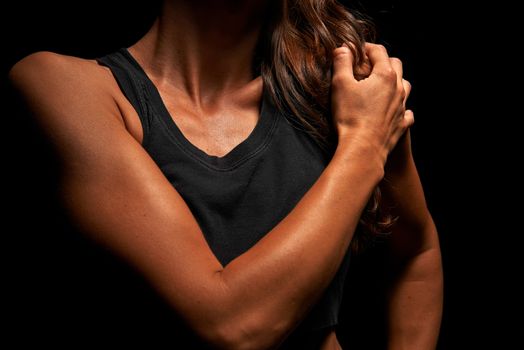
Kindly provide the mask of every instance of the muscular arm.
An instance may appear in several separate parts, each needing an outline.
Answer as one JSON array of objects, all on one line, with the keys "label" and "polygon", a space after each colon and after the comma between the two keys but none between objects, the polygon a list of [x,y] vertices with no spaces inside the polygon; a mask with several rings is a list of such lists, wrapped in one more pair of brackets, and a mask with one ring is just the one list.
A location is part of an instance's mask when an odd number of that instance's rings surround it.
[{"label": "muscular arm", "polygon": [[[189,324],[206,340],[224,348],[268,348],[282,341],[319,297],[335,274],[346,251],[363,208],[372,190],[383,176],[386,147],[373,147],[360,142],[366,138],[348,138],[341,136],[339,146],[332,160],[318,180],[293,210],[256,245],[226,266],[222,266],[211,252],[195,219],[187,206],[150,157],[125,129],[118,104],[108,87],[110,83],[95,63],[48,54],[37,54],[16,65],[10,73],[11,80],[24,97],[43,130],[53,143],[63,166],[62,182],[63,198],[75,219],[87,234],[111,249],[142,272]],[[387,93],[383,99],[396,105],[398,89],[394,89],[395,72],[383,62],[384,73],[370,80],[376,90],[386,81]],[[384,135],[400,134],[410,122],[395,121],[389,104],[385,103],[383,120],[377,120],[375,125],[396,124],[383,130]],[[349,51],[343,50],[337,67],[349,66],[336,85],[340,95],[346,82],[351,79]],[[372,145],[396,143],[395,137],[387,136]],[[374,55],[388,61],[384,49]]]},{"label": "muscular arm", "polygon": [[441,318],[443,290],[443,281],[439,241],[435,225],[427,208],[421,184],[411,152],[409,131],[399,142],[396,149],[391,153],[386,169],[384,185],[384,194],[385,204],[393,207],[393,214],[400,216],[392,231],[391,242],[391,262],[393,277],[389,297],[389,325],[388,350],[407,349],[427,350],[436,348]]}]

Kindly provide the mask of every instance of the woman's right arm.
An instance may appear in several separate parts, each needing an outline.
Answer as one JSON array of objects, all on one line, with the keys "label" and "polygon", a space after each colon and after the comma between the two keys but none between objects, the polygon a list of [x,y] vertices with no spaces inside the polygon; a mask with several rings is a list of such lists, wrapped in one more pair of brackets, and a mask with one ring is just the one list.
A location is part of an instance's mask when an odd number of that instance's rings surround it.
[{"label": "woman's right arm", "polygon": [[107,90],[107,80],[86,68],[86,61],[45,53],[30,56],[15,66],[10,73],[11,81],[24,98],[45,133],[53,143],[63,165],[62,190],[64,200],[76,221],[86,233],[113,251],[139,270],[201,337],[220,348],[252,349],[270,348],[281,342],[319,298],[334,276],[348,247],[362,211],[372,191],[383,176],[386,157],[401,135],[412,122],[412,116],[402,110],[402,80],[398,78],[387,54],[382,47],[368,45],[367,52],[374,66],[370,78],[357,82],[351,70],[352,58],[347,47],[335,50],[333,85],[333,110],[339,134],[339,144],[333,158],[316,182],[289,214],[253,247],[226,266],[221,265],[208,246],[197,222],[184,201],[144,150],[126,130],[119,108]]}]

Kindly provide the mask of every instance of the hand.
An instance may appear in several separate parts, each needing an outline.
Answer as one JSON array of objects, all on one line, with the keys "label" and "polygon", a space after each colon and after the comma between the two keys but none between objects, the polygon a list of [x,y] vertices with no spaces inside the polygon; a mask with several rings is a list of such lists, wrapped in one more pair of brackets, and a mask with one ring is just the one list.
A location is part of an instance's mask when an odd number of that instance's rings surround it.
[{"label": "hand", "polygon": [[355,77],[353,66],[353,55],[348,47],[343,46],[334,50],[333,74],[332,83],[332,110],[333,118],[339,137],[339,145],[342,141],[351,140],[351,144],[358,144],[364,147],[373,147],[381,157],[384,163],[387,157],[405,131],[414,123],[414,117],[411,111],[405,109],[405,102],[410,90],[410,84],[402,78],[402,64],[400,60],[389,57],[386,50],[383,46],[367,43],[365,49],[371,65],[371,72],[369,76],[359,81]]}]

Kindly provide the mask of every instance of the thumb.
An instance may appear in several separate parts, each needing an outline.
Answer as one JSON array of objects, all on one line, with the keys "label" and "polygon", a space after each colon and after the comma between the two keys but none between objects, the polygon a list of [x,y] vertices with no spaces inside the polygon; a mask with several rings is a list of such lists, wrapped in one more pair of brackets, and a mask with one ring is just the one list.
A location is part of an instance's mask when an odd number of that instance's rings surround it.
[{"label": "thumb", "polygon": [[345,43],[340,47],[336,48],[333,52],[333,75],[341,75],[351,80],[355,80],[353,71],[353,67],[354,57],[352,52],[349,47]]}]

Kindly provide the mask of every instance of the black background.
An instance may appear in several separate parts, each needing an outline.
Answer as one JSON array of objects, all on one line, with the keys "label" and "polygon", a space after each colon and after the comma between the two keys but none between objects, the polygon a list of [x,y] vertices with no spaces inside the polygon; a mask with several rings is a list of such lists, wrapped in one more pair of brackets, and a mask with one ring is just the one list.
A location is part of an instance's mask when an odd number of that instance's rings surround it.
[{"label": "black background", "polygon": [[[515,348],[518,335],[523,336],[522,310],[514,282],[522,280],[515,251],[522,228],[511,223],[519,218],[510,212],[512,205],[508,201],[518,184],[504,165],[516,140],[498,126],[501,118],[515,115],[498,95],[505,89],[499,78],[514,64],[496,29],[500,25],[488,19],[499,18],[497,9],[463,4],[463,9],[450,2],[369,1],[351,2],[355,8],[367,13],[378,26],[378,41],[387,46],[391,54],[400,57],[405,65],[405,76],[414,86],[410,104],[415,111],[416,123],[412,130],[414,153],[429,205],[440,234],[445,270],[445,308],[439,349],[474,348],[484,346],[498,349]],[[135,320],[160,316],[161,302],[152,297],[144,284],[122,265],[71,231],[59,214],[53,201],[53,164],[45,154],[45,145],[16,107],[8,90],[4,90],[2,133],[4,200],[7,205],[3,246],[6,271],[4,278],[7,331],[19,344],[35,341],[74,348],[105,332],[135,339],[143,324]],[[57,1],[12,3],[2,5],[2,74],[6,74],[10,66],[29,53],[45,50],[86,57],[95,57],[133,43],[147,30],[155,14],[155,6],[118,0],[107,3],[78,1],[63,3]],[[357,259],[350,273],[339,333],[340,340],[347,349],[381,349],[382,345],[381,265],[379,247]],[[6,89],[6,81],[2,78],[2,89]]]}]

